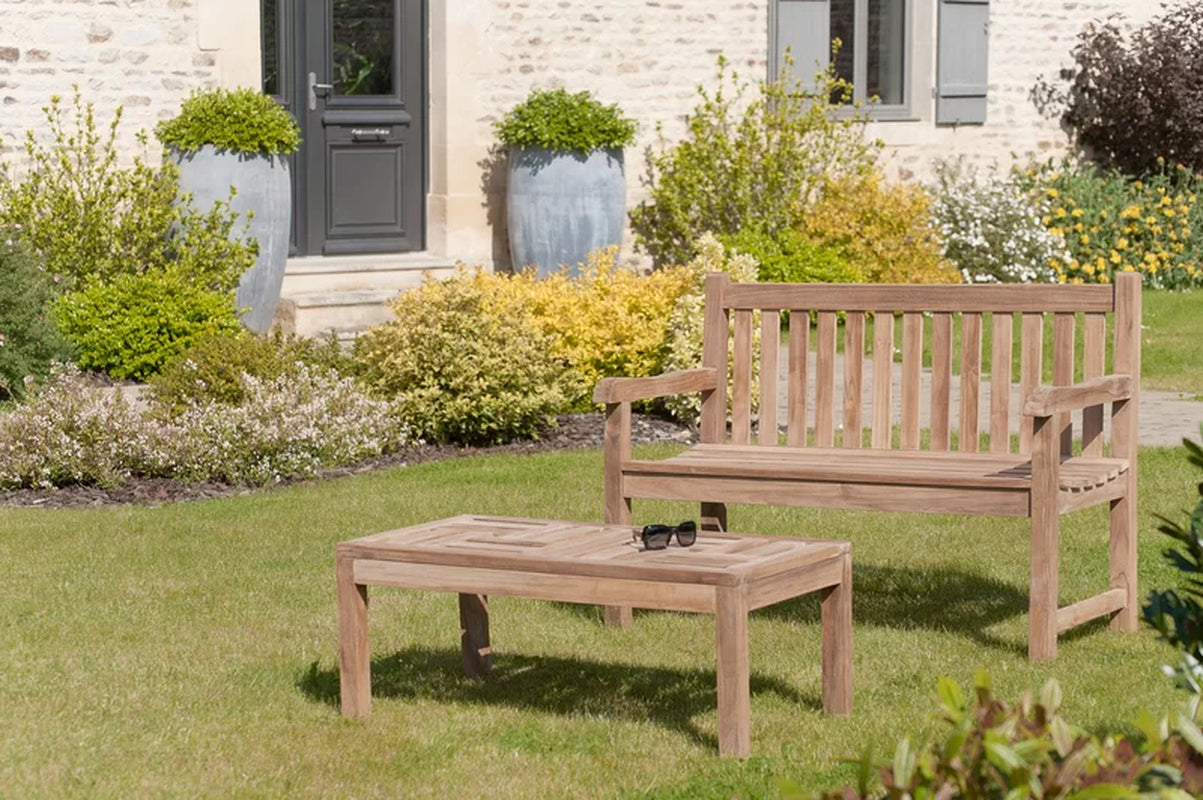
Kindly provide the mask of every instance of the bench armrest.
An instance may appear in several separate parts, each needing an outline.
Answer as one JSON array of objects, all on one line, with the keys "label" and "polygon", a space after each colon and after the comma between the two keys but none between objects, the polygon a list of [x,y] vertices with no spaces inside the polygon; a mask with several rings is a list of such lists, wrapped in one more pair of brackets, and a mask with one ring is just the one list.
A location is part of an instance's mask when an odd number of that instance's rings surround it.
[{"label": "bench armrest", "polygon": [[604,378],[597,384],[593,397],[594,402],[609,404],[656,398],[671,395],[712,390],[717,388],[717,374],[714,368],[705,367],[693,369],[669,372],[657,376],[633,378]]},{"label": "bench armrest", "polygon": [[1037,388],[1026,397],[1021,413],[1026,416],[1041,417],[1062,413],[1104,403],[1125,400],[1131,397],[1133,392],[1133,381],[1131,375],[1108,375],[1067,386],[1047,386]]}]

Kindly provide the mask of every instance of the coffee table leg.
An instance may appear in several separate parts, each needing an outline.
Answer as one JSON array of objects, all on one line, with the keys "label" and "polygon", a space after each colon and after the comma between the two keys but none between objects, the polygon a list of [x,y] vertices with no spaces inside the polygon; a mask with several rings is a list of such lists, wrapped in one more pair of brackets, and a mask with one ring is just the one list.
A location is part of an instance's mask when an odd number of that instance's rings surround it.
[{"label": "coffee table leg", "polygon": [[750,754],[750,713],[748,611],[746,597],[742,589],[721,587],[716,589],[717,682],[719,750],[720,755],[747,758]]},{"label": "coffee table leg", "polygon": [[492,667],[488,620],[488,600],[486,595],[460,593],[459,601],[463,671],[466,677],[473,679],[484,679],[490,676]]},{"label": "coffee table leg", "polygon": [[353,559],[339,556],[336,567],[339,641],[340,697],[341,712],[344,716],[367,717],[371,710],[370,671],[370,655],[368,633],[368,597],[367,586],[354,583]]},{"label": "coffee table leg", "polygon": [[824,710],[830,714],[847,715],[852,712],[852,591],[851,554],[845,554],[843,558],[842,578],[840,584],[824,590],[822,594],[822,699]]}]

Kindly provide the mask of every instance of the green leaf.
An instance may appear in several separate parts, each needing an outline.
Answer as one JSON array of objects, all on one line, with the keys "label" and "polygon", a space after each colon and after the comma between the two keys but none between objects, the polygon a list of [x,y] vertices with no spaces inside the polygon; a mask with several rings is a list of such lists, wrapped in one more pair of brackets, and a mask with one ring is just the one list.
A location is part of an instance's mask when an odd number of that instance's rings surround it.
[{"label": "green leaf", "polygon": [[1139,800],[1142,796],[1139,792],[1119,784],[1109,783],[1099,783],[1068,796],[1065,800]]},{"label": "green leaf", "polygon": [[915,754],[912,750],[908,737],[904,737],[899,743],[895,752],[892,766],[895,782],[901,786],[907,786],[912,781],[916,764]]},{"label": "green leaf", "polygon": [[1040,701],[1051,718],[1059,709],[1062,701],[1062,691],[1058,682],[1054,679],[1049,679],[1041,690]]}]

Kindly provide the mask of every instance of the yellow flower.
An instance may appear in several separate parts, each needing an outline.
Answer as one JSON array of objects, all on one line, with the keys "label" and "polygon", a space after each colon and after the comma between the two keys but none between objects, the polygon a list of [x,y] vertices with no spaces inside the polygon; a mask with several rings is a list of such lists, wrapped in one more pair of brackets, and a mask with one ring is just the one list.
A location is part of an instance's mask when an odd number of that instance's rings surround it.
[{"label": "yellow flower", "polygon": [[1070,281],[1071,284],[1081,284],[1085,281],[1080,277],[1073,277]]},{"label": "yellow flower", "polygon": [[1105,274],[1099,274],[1098,279],[1099,283],[1104,284],[1108,284],[1110,281],[1109,276]]},{"label": "yellow flower", "polygon": [[1103,256],[1101,255],[1096,258],[1096,265],[1098,270],[1102,271],[1106,269],[1106,262]]},{"label": "yellow flower", "polygon": [[1063,207],[1059,207],[1055,209],[1054,213],[1057,218],[1063,218],[1067,216],[1067,213]]},{"label": "yellow flower", "polygon": [[1072,216],[1079,217],[1083,216],[1083,211],[1079,208],[1074,208],[1072,212]]},{"label": "yellow flower", "polygon": [[1165,160],[1162,156],[1158,156],[1156,160],[1158,165],[1160,166],[1164,166],[1165,162]]},{"label": "yellow flower", "polygon": [[1064,232],[1062,228],[1058,226],[1055,226],[1049,229],[1049,231],[1052,235],[1056,236],[1060,236],[1064,234]]},{"label": "yellow flower", "polygon": [[1051,215],[1044,215],[1042,219],[1042,224],[1047,226],[1051,223],[1052,219]]},{"label": "yellow flower", "polygon": [[1152,216],[1149,216],[1144,219],[1145,224],[1151,226],[1156,223],[1156,218]]},{"label": "yellow flower", "polygon": [[1175,210],[1171,208],[1166,208],[1163,213],[1167,218],[1171,218],[1175,216]]},{"label": "yellow flower", "polygon": [[1082,266],[1082,271],[1086,273],[1087,275],[1091,275],[1095,274],[1095,267],[1090,264],[1086,264]]},{"label": "yellow flower", "polygon": [[1111,263],[1119,265],[1122,261],[1122,258],[1118,252],[1114,249],[1110,251],[1110,259]]},{"label": "yellow flower", "polygon": [[1116,243],[1116,249],[1121,250],[1128,248],[1129,243],[1127,238],[1120,238]]},{"label": "yellow flower", "polygon": [[1080,239],[1082,245],[1089,245],[1091,240],[1089,235],[1083,234]]},{"label": "yellow flower", "polygon": [[1122,269],[1122,271],[1127,272],[1131,272],[1135,271],[1135,268],[1131,265],[1124,265]]},{"label": "yellow flower", "polygon": [[1139,180],[1136,180],[1133,185],[1137,189],[1143,189],[1144,187],[1143,181]]},{"label": "yellow flower", "polygon": [[1056,199],[1059,195],[1059,191],[1053,187],[1047,188],[1047,195],[1049,198]]},{"label": "yellow flower", "polygon": [[1099,212],[1099,217],[1102,219],[1107,219],[1109,215],[1108,209],[1101,209]]},{"label": "yellow flower", "polygon": [[1127,219],[1137,219],[1141,216],[1142,208],[1138,205],[1130,205],[1121,212],[1121,217]]}]

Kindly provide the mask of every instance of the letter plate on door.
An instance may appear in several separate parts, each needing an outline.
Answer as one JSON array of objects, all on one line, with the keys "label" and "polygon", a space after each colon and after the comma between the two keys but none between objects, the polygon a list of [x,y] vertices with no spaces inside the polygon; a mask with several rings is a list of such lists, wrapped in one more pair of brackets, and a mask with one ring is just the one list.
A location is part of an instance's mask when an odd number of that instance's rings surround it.
[{"label": "letter plate on door", "polygon": [[388,137],[391,133],[391,129],[387,128],[353,128],[351,131],[352,141],[381,141]]}]

